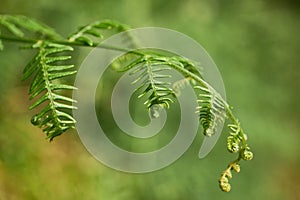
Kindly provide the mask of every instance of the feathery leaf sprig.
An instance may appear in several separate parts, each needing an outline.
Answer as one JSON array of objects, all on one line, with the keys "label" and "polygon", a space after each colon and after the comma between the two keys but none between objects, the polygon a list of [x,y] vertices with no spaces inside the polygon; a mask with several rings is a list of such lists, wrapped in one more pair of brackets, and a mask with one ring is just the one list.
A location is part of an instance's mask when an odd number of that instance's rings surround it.
[{"label": "feathery leaf sprig", "polygon": [[177,95],[172,87],[170,82],[164,81],[164,79],[170,78],[170,75],[167,75],[166,71],[171,70],[172,66],[176,66],[178,68],[186,69],[186,70],[199,73],[195,64],[188,60],[182,57],[174,56],[168,56],[146,52],[139,52],[140,56],[132,61],[128,65],[121,67],[115,68],[116,71],[124,72],[132,69],[131,75],[136,75],[137,73],[137,78],[131,84],[139,84],[136,91],[142,90],[138,98],[148,95],[148,97],[145,104],[148,109],[155,105],[159,105],[163,107],[169,108],[170,104]]},{"label": "feathery leaf sprig", "polygon": [[212,136],[216,132],[218,127],[219,127],[219,123],[224,123],[226,116],[226,112],[224,103],[222,99],[218,93],[213,92],[213,90],[208,88],[206,88],[199,86],[195,86],[194,88],[199,90],[201,91],[199,95],[200,98],[197,100],[199,104],[197,108],[197,112],[199,113],[200,121],[201,124],[204,130],[204,135],[208,136]]},{"label": "feathery leaf sprig", "polygon": [[72,90],[76,88],[72,86],[60,83],[59,80],[64,77],[72,75],[76,73],[76,71],[70,69],[74,67],[73,65],[63,65],[58,63],[71,59],[71,56],[57,55],[60,53],[74,50],[69,46],[44,42],[38,42],[32,47],[38,49],[38,53],[35,56],[24,69],[23,74],[23,81],[33,75],[33,78],[29,90],[30,100],[37,99],[29,108],[32,109],[44,104],[41,111],[37,114],[33,116],[32,121],[33,124],[41,128],[46,134],[50,141],[55,137],[61,134],[70,128],[74,128],[75,120],[70,113],[71,110],[77,108],[71,105],[75,100],[65,96],[60,92],[63,90]]},{"label": "feathery leaf sprig", "polygon": [[91,36],[101,39],[104,37],[101,33],[100,31],[103,30],[111,30],[115,29],[117,31],[115,32],[120,32],[124,31],[128,29],[128,26],[117,22],[115,21],[107,20],[103,20],[105,21],[97,21],[81,27],[74,33],[69,36],[68,40],[71,42],[75,42],[75,41],[89,46],[93,46],[98,45],[92,40]]},{"label": "feathery leaf sprig", "polygon": [[25,34],[24,30],[32,33],[36,33],[37,34],[37,38],[42,39],[40,38],[49,39],[63,39],[61,38],[63,37],[56,33],[53,29],[46,25],[33,19],[29,18],[25,16],[19,15],[13,16],[15,15],[0,15],[0,25],[4,26],[7,30],[13,34],[14,36],[22,38]]}]

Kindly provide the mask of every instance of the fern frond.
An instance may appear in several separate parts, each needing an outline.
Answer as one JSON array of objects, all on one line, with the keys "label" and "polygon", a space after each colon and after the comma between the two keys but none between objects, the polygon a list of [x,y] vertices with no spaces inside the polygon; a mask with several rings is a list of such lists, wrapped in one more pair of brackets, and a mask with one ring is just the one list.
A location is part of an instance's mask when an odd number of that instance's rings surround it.
[{"label": "fern frond", "polygon": [[230,130],[230,133],[228,137],[227,138],[227,148],[231,153],[235,153],[240,152],[240,155],[242,159],[247,160],[251,160],[253,156],[252,151],[251,153],[250,148],[246,143],[247,138],[246,134],[244,134],[241,128],[239,123],[237,124],[229,124],[228,126]]},{"label": "fern frond", "polygon": [[33,19],[20,15],[0,15],[0,25],[1,25],[8,29],[11,33],[17,37],[23,38],[24,34],[25,34],[23,30],[26,30],[33,33],[36,33],[40,36],[37,38],[41,38],[41,36],[45,38],[52,39],[62,39],[62,36],[61,36],[53,30],[53,29],[46,25]]},{"label": "fern frond", "polygon": [[[176,97],[175,92],[170,83],[162,80],[170,77],[170,75],[160,73],[169,70],[174,66],[177,68],[184,69],[200,75],[201,76],[197,67],[194,63],[182,57],[176,56],[168,56],[154,53],[144,52],[139,51],[138,54],[140,55],[128,64],[124,66],[116,65],[112,65],[116,71],[123,72],[127,71],[132,69],[131,75],[137,74],[137,79],[131,83],[135,84],[139,83],[139,87],[135,90],[142,90],[139,98],[144,96],[149,95],[146,101],[144,102],[148,109],[155,105],[160,105],[169,108],[169,104],[173,102],[172,97]],[[123,56],[130,56],[130,53]],[[186,74],[183,75],[190,79]],[[124,59],[118,59],[119,61]]]},{"label": "fern frond", "polygon": [[63,65],[55,64],[59,61],[65,61],[71,58],[68,56],[57,55],[63,52],[71,51],[74,49],[69,46],[44,42],[40,42],[32,47],[39,49],[39,51],[36,56],[32,59],[24,69],[23,74],[23,80],[33,76],[33,80],[29,89],[30,100],[37,98],[37,99],[30,107],[30,109],[34,109],[42,104],[47,103],[40,112],[33,117],[31,123],[41,128],[46,134],[50,141],[55,137],[61,134],[67,130],[74,127],[75,119],[68,113],[73,109],[77,108],[71,105],[71,104],[76,101],[57,92],[59,91],[76,89],[75,87],[59,83],[59,79],[76,73],[76,71],[70,69],[74,67],[73,65]]},{"label": "fern frond", "polygon": [[[228,181],[232,178],[232,174],[231,171],[233,170],[238,173],[240,172],[240,166],[239,161],[242,159],[246,161],[252,160],[253,158],[253,154],[248,146],[246,142],[247,138],[248,137],[244,134],[239,122],[235,119],[233,117],[233,124],[229,124],[228,126],[230,130],[230,134],[227,138],[227,149],[232,153],[238,153],[238,157],[235,161],[230,162],[226,169],[223,171],[219,180],[219,185],[222,190],[228,193],[231,189],[231,185]],[[229,115],[233,116],[229,110]]]},{"label": "fern frond", "polygon": [[95,45],[95,43],[91,38],[90,36],[93,36],[97,38],[103,38],[103,36],[100,32],[100,30],[109,30],[114,29],[118,32],[121,32],[126,30],[129,28],[125,25],[114,21],[107,20],[103,20],[105,21],[97,21],[89,24],[85,26],[80,27],[77,31],[70,36],[68,40],[71,42],[76,42],[74,41],[81,43],[91,46]]},{"label": "fern frond", "polygon": [[162,71],[170,70],[170,68],[164,65],[164,62],[162,62],[158,59],[154,57],[147,57],[142,59],[142,63],[135,68],[131,73],[132,75],[139,73],[137,79],[131,83],[134,84],[139,83],[140,86],[135,90],[142,90],[141,94],[137,97],[140,98],[149,94],[147,99],[144,104],[149,108],[155,105],[159,105],[169,108],[169,103],[171,103],[174,101],[169,97],[174,96],[173,89],[169,86],[172,84],[163,80],[170,77],[169,75],[161,74]]},{"label": "fern frond", "polygon": [[230,134],[227,138],[227,148],[231,153],[235,153],[239,151],[241,147],[240,144],[243,138],[242,137],[241,132],[241,128],[239,124],[238,125],[234,124],[229,124],[228,126],[230,130]]},{"label": "fern frond", "polygon": [[200,86],[195,86],[195,89],[199,89],[200,90],[200,94],[199,95],[200,99],[197,100],[199,105],[197,108],[197,112],[199,113],[200,118],[200,122],[204,130],[204,135],[208,136],[212,136],[217,130],[219,123],[225,122],[224,121],[226,117],[226,112],[225,105],[221,97],[212,89],[205,88]]}]

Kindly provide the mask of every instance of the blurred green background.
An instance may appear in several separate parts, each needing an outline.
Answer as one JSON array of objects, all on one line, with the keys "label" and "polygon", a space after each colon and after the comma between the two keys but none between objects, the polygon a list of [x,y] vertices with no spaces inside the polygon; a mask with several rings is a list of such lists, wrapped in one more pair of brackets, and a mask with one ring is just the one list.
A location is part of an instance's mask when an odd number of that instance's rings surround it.
[{"label": "blurred green background", "polygon": [[[297,0],[262,0],[242,1],[238,0],[216,1],[188,0],[184,1],[138,0],[117,1],[107,0],[67,0],[63,1],[53,0],[0,0],[0,14],[21,14],[36,18],[54,27],[61,33],[66,35],[81,25],[100,19],[115,19],[134,27],[159,26],[176,30],[189,35],[203,45],[217,64],[222,75],[226,87],[228,99],[249,137],[249,142],[255,154],[255,158],[249,162],[241,162],[241,174],[235,174],[231,182],[233,189],[229,194],[219,191],[217,180],[231,157],[225,148],[226,142],[226,130],[213,151],[203,161],[196,158],[203,136],[198,135],[192,146],[177,162],[162,170],[147,174],[135,175],[118,172],[106,167],[94,159],[83,147],[76,132],[69,132],[57,138],[51,144],[46,140],[40,130],[32,126],[29,121],[34,111],[28,111],[29,102],[27,94],[28,84],[20,81],[23,67],[33,54],[27,51],[19,51],[16,45],[5,43],[5,51],[0,53],[0,106],[0,199],[99,199],[104,200],[143,199],[147,200],[162,199],[178,200],[215,199],[233,200],[238,199],[251,200],[249,199],[296,200],[300,199],[300,147],[299,143],[300,117],[299,95],[300,77],[299,63],[300,41],[300,6]],[[75,59],[78,66],[86,54],[84,51]]]}]

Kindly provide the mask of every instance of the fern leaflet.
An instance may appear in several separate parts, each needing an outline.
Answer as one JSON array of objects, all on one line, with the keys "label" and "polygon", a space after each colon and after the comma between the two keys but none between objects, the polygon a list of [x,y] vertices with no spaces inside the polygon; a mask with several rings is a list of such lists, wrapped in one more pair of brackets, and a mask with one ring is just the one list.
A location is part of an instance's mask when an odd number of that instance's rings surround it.
[{"label": "fern leaflet", "polygon": [[72,86],[58,83],[58,79],[74,74],[77,71],[72,71],[73,65],[56,65],[56,61],[65,61],[71,58],[68,56],[56,55],[59,53],[73,50],[73,48],[69,46],[51,43],[39,42],[32,47],[40,50],[35,57],[29,63],[24,69],[23,74],[23,80],[24,80],[31,76],[34,76],[33,80],[30,86],[29,93],[31,100],[37,97],[37,100],[29,107],[32,109],[37,107],[47,101],[47,105],[37,114],[31,120],[33,124],[41,128],[46,134],[50,141],[55,137],[61,134],[67,130],[74,127],[75,119],[67,112],[77,108],[71,105],[74,101],[74,100],[58,93],[59,90],[71,90],[76,89]]},{"label": "fern leaflet", "polygon": [[[137,91],[142,90],[138,98],[148,95],[148,97],[145,103],[146,107],[150,108],[155,105],[159,105],[163,107],[169,108],[169,104],[173,102],[172,97],[176,96],[174,90],[169,82],[163,81],[163,79],[170,78],[170,76],[165,74],[160,73],[165,71],[170,70],[172,66],[192,71],[196,71],[199,73],[196,67],[193,63],[188,60],[181,57],[173,56],[167,56],[148,52],[144,53],[142,52],[138,52],[139,56],[127,65],[114,67],[118,72],[124,72],[132,69],[131,75],[137,74],[137,79],[132,83],[135,84],[139,83],[139,87],[135,90]],[[125,54],[126,57],[129,54]]]},{"label": "fern leaflet", "polygon": [[103,35],[98,31],[103,30],[109,30],[114,29],[118,32],[124,31],[128,29],[128,27],[127,26],[117,22],[109,20],[104,20],[106,21],[97,21],[89,24],[85,26],[80,27],[77,31],[70,36],[68,40],[71,42],[76,42],[74,41],[91,46],[96,45],[90,37],[91,36],[93,36],[97,38],[103,38]]},{"label": "fern leaflet", "polygon": [[155,105],[160,105],[160,106],[169,108],[169,103],[171,103],[174,101],[169,96],[174,96],[174,92],[170,87],[171,84],[162,80],[166,78],[170,78],[170,76],[159,73],[171,69],[166,66],[162,66],[165,64],[158,59],[157,58],[148,56],[144,56],[141,60],[142,61],[131,73],[132,75],[139,73],[137,79],[131,83],[134,84],[139,83],[140,86],[135,90],[142,90],[141,94],[137,97],[140,98],[148,94],[150,95],[144,104],[149,108]]},{"label": "fern leaflet", "polygon": [[36,33],[40,36],[37,38],[45,37],[43,38],[52,39],[63,39],[61,38],[63,37],[56,33],[53,29],[42,23],[30,18],[20,15],[12,16],[14,15],[0,15],[0,25],[1,25],[8,29],[11,33],[17,37],[23,38],[24,34],[25,34],[23,30],[25,30],[29,31],[33,33]]},{"label": "fern leaflet", "polygon": [[200,90],[200,94],[199,95],[200,99],[198,100],[199,106],[197,107],[197,111],[199,114],[200,118],[200,122],[204,130],[204,135],[208,136],[212,136],[217,130],[218,124],[219,122],[223,123],[226,117],[226,111],[224,103],[221,97],[212,89],[205,88],[200,86],[195,86],[195,89],[199,89]]}]

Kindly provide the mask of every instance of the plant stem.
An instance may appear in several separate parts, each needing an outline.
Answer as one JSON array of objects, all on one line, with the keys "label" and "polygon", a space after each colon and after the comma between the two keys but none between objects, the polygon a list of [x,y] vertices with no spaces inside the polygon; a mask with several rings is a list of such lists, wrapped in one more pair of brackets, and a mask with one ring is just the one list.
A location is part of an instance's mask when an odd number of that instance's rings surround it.
[{"label": "plant stem", "polygon": [[[81,43],[77,42],[73,42],[66,40],[49,40],[45,39],[44,41],[48,41],[54,43],[66,45],[84,47],[88,47],[101,48],[111,50],[119,51],[124,52],[128,52],[133,53],[137,55],[143,55],[143,54],[137,51],[134,51],[130,49],[122,48],[108,45],[100,44],[96,43],[92,45],[88,45]],[[0,35],[0,40],[3,40],[9,42],[21,43],[34,44],[39,41],[44,39],[38,39],[22,38],[10,37],[2,35]]]},{"label": "plant stem", "polygon": [[22,38],[10,37],[2,35],[0,35],[0,39],[6,41],[10,42],[23,43],[32,43],[32,44],[37,42],[37,40],[26,38]]}]

